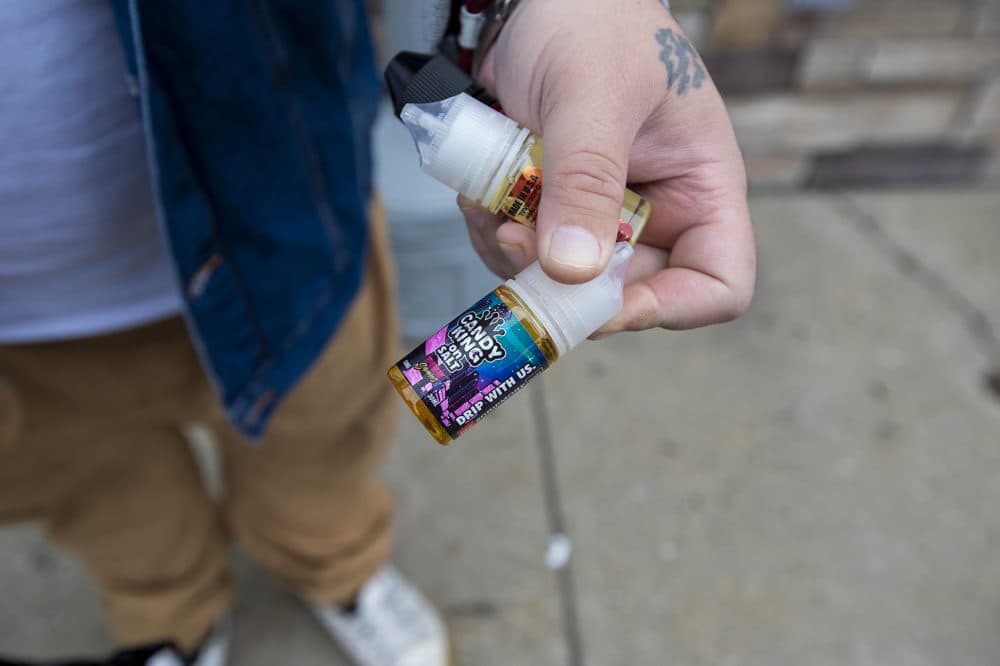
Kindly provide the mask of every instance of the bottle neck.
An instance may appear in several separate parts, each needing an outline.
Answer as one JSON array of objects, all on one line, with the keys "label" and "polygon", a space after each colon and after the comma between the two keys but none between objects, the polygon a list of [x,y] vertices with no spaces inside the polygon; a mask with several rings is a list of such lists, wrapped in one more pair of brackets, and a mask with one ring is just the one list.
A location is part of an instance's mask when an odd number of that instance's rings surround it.
[{"label": "bottle neck", "polygon": [[539,262],[535,262],[507,283],[507,287],[520,297],[536,317],[552,339],[560,355],[572,350],[620,312],[623,307],[624,275],[634,250],[628,243],[617,243],[607,268],[601,274],[588,282],[577,284],[566,284],[555,281],[545,274]]},{"label": "bottle neck", "polygon": [[557,352],[560,357],[573,349],[577,345],[573,345],[562,328],[546,307],[544,300],[531,285],[511,278],[505,285],[521,300],[534,316],[554,343]]},{"label": "bottle neck", "polygon": [[502,159],[496,162],[498,166],[490,178],[485,190],[478,200],[479,204],[490,208],[495,201],[507,195],[516,181],[516,177],[520,172],[537,137],[524,128],[520,128],[518,132],[511,134],[510,140],[502,150]]}]

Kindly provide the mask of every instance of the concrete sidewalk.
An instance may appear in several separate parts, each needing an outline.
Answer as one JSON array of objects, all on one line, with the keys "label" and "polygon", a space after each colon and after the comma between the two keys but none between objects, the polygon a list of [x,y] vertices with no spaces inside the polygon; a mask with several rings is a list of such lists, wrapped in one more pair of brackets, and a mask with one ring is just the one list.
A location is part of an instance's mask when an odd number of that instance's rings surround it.
[{"label": "concrete sidewalk", "polygon": [[[398,565],[422,585],[448,616],[462,665],[687,666],[993,665],[1000,662],[1000,401],[985,389],[985,374],[1000,361],[1000,195],[981,192],[908,192],[899,194],[762,196],[752,201],[760,248],[760,281],[753,311],[738,323],[694,332],[620,336],[572,353],[491,420],[448,449],[439,448],[408,418],[387,473],[400,498]],[[75,564],[45,546],[34,527],[0,530],[0,649],[41,657],[106,650],[94,591]],[[259,570],[239,560],[242,597],[236,612],[237,643],[232,663],[239,666],[344,664],[295,599]],[[569,566],[555,571],[545,565],[552,532],[568,533],[574,547]]]}]

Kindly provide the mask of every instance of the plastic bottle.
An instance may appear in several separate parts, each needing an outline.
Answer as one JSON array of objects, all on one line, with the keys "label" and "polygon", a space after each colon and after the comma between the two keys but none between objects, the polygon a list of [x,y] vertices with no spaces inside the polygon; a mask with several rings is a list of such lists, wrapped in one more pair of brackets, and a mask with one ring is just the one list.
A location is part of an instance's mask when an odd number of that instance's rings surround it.
[{"label": "plastic bottle", "polygon": [[[542,188],[542,140],[519,124],[464,92],[439,102],[409,103],[402,107],[400,117],[413,137],[420,155],[422,169],[431,176],[493,212],[534,228],[537,218]],[[619,225],[618,241],[636,242],[650,215],[650,206],[641,196],[625,189]]]},{"label": "plastic bottle", "polygon": [[563,355],[574,348],[622,310],[625,269],[634,251],[628,243],[617,244],[608,268],[595,279],[582,284],[568,285],[554,281],[545,274],[537,262],[487,295],[402,359],[388,371],[389,379],[412,411],[432,436],[441,444],[448,444],[482,419]]}]

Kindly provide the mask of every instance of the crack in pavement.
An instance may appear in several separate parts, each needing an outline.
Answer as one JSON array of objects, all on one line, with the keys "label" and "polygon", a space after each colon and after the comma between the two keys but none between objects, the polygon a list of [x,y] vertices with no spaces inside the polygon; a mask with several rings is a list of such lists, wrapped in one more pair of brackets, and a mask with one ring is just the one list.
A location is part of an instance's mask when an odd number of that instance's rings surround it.
[{"label": "crack in pavement", "polygon": [[953,311],[958,314],[970,335],[975,341],[992,366],[1000,369],[1000,337],[986,313],[943,275],[922,261],[920,257],[900,244],[886,232],[876,217],[845,193],[839,192],[831,202],[833,207],[855,224],[856,228],[868,238],[872,247],[889,259],[900,273],[912,278]]},{"label": "crack in pavement", "polygon": [[[534,392],[530,401],[537,433],[536,439],[545,508],[550,539],[560,537],[567,538],[568,534],[558,480],[551,422],[546,401],[543,380],[535,381]],[[572,556],[554,570],[560,599],[560,611],[568,657],[567,666],[584,666],[585,662],[582,635],[580,629],[575,583],[572,567]]]}]

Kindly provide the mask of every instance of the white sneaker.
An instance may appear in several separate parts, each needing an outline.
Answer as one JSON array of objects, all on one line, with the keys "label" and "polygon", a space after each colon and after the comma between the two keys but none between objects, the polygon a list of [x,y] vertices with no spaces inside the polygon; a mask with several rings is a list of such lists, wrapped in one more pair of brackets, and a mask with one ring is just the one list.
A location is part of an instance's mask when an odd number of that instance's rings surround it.
[{"label": "white sneaker", "polygon": [[212,633],[200,649],[197,656],[189,666],[226,666],[231,641],[232,623],[231,618],[227,615],[217,623]]},{"label": "white sneaker", "polygon": [[203,643],[196,658],[192,661],[185,660],[172,648],[168,647],[161,649],[153,654],[144,662],[145,666],[226,666],[231,636],[231,620],[226,616],[216,625],[208,639]]},{"label": "white sneaker", "polygon": [[[103,661],[75,660],[68,662],[58,662],[67,666],[79,665],[84,666],[225,666],[228,654],[231,630],[231,623],[228,617],[218,623],[213,632],[200,649],[197,657],[193,660],[186,659],[172,645],[158,644],[118,651]],[[0,655],[0,666],[51,666],[50,662],[28,662],[17,660],[12,661]]]},{"label": "white sneaker", "polygon": [[384,567],[360,591],[355,608],[349,612],[336,607],[314,605],[312,609],[317,618],[356,666],[447,666],[451,664],[446,627],[433,607],[416,588],[409,583],[393,567]]}]

